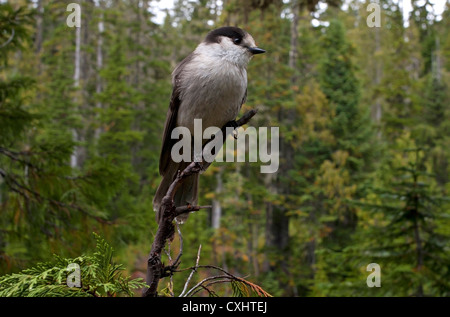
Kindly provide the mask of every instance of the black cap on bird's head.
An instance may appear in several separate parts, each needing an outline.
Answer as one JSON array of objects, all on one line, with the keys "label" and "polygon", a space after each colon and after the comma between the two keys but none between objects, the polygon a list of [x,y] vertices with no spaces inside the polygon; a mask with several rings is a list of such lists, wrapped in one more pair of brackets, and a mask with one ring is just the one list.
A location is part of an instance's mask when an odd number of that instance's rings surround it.
[{"label": "black cap on bird's head", "polygon": [[209,32],[205,39],[206,44],[207,43],[219,43],[221,37],[228,37],[232,39],[237,41],[241,41],[245,37],[247,33],[243,30],[237,27],[230,27],[226,26],[228,27],[223,27],[213,30]]},{"label": "black cap on bird's head", "polygon": [[209,32],[204,41],[205,45],[206,44],[220,43],[222,38],[225,37],[230,38],[235,45],[239,45],[245,47],[250,53],[254,54],[258,54],[265,53],[265,50],[257,47],[256,46],[253,39],[251,35],[245,31],[237,27],[225,26],[227,27],[222,27]]}]

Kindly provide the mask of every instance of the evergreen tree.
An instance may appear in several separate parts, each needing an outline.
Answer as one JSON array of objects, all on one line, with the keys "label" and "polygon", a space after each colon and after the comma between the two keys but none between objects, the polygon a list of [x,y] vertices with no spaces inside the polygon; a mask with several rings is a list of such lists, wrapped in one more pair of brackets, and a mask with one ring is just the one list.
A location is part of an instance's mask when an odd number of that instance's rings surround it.
[{"label": "evergreen tree", "polygon": [[[319,75],[322,90],[336,113],[331,128],[337,144],[332,148],[334,152],[330,158],[322,164],[320,180],[325,196],[330,199],[330,209],[337,213],[338,219],[350,228],[356,224],[355,211],[345,203],[345,199],[353,198],[362,189],[364,173],[369,172],[374,155],[375,140],[369,114],[369,108],[360,106],[360,89],[359,82],[355,74],[356,70],[352,60],[352,47],[346,38],[345,31],[342,23],[336,20],[332,20],[323,39],[323,45],[328,48],[320,64]],[[361,187],[357,188],[355,183],[359,183]]]},{"label": "evergreen tree", "polygon": [[[348,41],[343,23],[338,20],[331,20],[322,41],[322,45],[327,48],[319,65],[319,77],[321,88],[335,113],[330,129],[337,143],[327,148],[333,152],[321,165],[314,184],[317,200],[323,201],[322,205],[316,205],[321,211],[315,213],[321,216],[315,221],[322,223],[322,234],[321,243],[317,249],[317,277],[314,281],[313,294],[331,293],[331,289],[325,290],[322,285],[327,280],[332,281],[345,280],[350,269],[346,263],[341,261],[340,253],[344,248],[352,243],[352,236],[358,223],[358,209],[349,204],[349,200],[361,197],[366,185],[365,179],[372,168],[377,144],[374,138],[374,131],[370,117],[370,107],[360,104],[360,84],[356,74],[356,69],[352,57],[354,51],[351,43]],[[337,254],[327,256],[329,252]]]},{"label": "evergreen tree", "polygon": [[448,125],[450,112],[447,106],[450,100],[447,91],[446,85],[435,76],[427,76],[422,101],[423,113],[416,119],[417,123],[412,132],[412,137],[416,140],[418,145],[428,149],[427,153],[430,157],[433,163],[433,172],[440,187],[445,193],[445,186],[449,181],[449,165],[450,153],[447,146],[449,141],[450,126]]},{"label": "evergreen tree", "polygon": [[[355,266],[367,264],[373,262],[380,264],[383,276],[383,288],[376,290],[370,290],[360,285],[360,291],[371,295],[422,296],[448,296],[449,287],[448,282],[450,259],[448,255],[448,213],[446,209],[449,201],[448,197],[442,196],[433,184],[433,179],[426,170],[426,157],[423,150],[415,149],[404,152],[409,160],[408,164],[398,167],[390,166],[392,178],[381,188],[375,187],[373,192],[360,205],[370,212],[370,226],[362,226],[357,235],[356,244],[347,248],[345,253]],[[346,290],[351,292],[351,287]]]}]

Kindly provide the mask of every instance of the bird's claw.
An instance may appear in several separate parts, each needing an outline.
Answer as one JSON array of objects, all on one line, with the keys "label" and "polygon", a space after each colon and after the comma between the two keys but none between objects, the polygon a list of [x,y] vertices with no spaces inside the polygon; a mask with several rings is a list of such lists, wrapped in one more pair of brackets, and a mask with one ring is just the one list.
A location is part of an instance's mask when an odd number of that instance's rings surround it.
[{"label": "bird's claw", "polygon": [[238,139],[238,130],[237,130],[239,126],[238,125],[236,121],[234,120],[227,122],[227,126],[232,127],[233,127],[234,131],[233,129],[233,135],[234,139]]}]

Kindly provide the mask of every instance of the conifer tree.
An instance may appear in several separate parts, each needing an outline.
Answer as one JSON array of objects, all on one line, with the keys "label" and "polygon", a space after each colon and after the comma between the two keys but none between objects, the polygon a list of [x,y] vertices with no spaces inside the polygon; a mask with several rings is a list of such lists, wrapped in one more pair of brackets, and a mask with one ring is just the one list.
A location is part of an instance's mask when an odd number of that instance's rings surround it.
[{"label": "conifer tree", "polygon": [[[361,206],[370,213],[370,224],[361,227],[356,236],[355,244],[347,248],[343,254],[343,258],[350,259],[354,266],[354,273],[359,272],[356,267],[373,262],[380,264],[383,274],[383,287],[377,290],[368,289],[360,284],[360,291],[372,295],[380,296],[394,294],[398,296],[448,296],[449,286],[448,282],[450,259],[448,255],[448,233],[447,229],[449,225],[447,208],[449,199],[441,194],[434,185],[433,178],[426,170],[427,166],[425,151],[418,149],[412,149],[404,151],[404,157],[409,161],[398,168],[390,161],[391,179],[379,188],[374,186],[373,190],[365,200],[360,202]],[[345,291],[351,291],[350,287]]]},{"label": "conifer tree", "polygon": [[[332,148],[334,152],[330,158],[322,166],[321,182],[324,186],[324,194],[330,198],[338,219],[350,228],[356,224],[355,211],[343,201],[355,196],[362,188],[356,188],[355,183],[363,177],[370,169],[375,145],[374,134],[369,115],[369,106],[360,104],[360,85],[355,73],[356,69],[351,58],[353,49],[351,45],[346,38],[345,30],[342,22],[332,19],[323,39],[323,45],[328,48],[320,64],[319,73],[321,88],[336,113],[331,128],[337,144]],[[342,182],[338,189],[332,189],[332,183]]]}]

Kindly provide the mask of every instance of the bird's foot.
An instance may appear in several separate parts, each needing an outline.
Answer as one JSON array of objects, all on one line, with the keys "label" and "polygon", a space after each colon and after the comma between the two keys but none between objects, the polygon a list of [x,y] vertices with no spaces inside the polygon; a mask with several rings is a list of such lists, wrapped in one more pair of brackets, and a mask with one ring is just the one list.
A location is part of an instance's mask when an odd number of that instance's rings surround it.
[{"label": "bird's foot", "polygon": [[229,121],[226,125],[226,127],[232,127],[233,129],[233,136],[236,140],[238,137],[238,130],[236,130],[240,127],[239,126],[236,121],[237,120],[233,120]]}]

